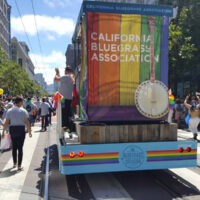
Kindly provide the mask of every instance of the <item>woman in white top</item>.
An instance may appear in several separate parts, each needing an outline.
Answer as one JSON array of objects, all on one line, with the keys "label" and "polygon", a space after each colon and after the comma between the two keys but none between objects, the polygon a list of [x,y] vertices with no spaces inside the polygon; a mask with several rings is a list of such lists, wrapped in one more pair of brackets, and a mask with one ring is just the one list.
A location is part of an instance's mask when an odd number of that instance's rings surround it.
[{"label": "woman in white top", "polygon": [[189,113],[191,117],[189,121],[189,130],[193,133],[194,137],[192,137],[196,140],[197,140],[198,130],[197,128],[199,123],[200,123],[200,119],[199,117],[200,113],[199,111],[200,105],[199,103],[195,105],[195,104],[192,105],[188,104],[188,102],[189,96],[187,96],[184,102],[185,107],[188,109],[189,109]]}]

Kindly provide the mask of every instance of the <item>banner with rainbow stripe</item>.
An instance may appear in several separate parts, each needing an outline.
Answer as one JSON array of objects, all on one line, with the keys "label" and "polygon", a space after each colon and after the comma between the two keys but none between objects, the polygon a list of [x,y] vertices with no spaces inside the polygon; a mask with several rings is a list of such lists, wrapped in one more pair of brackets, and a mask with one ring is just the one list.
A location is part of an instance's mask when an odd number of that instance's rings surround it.
[{"label": "banner with rainbow stripe", "polygon": [[[116,120],[127,120],[125,116],[126,114],[126,108],[133,113],[129,120],[138,120],[146,118],[140,115],[135,106],[134,94],[139,84],[147,80],[150,80],[150,45],[151,41],[148,20],[148,16],[136,14],[96,13],[89,12],[83,17],[82,24],[82,64],[80,82],[80,97],[81,113],[82,119],[87,119],[96,121],[107,120],[112,117]],[[154,52],[155,74],[156,80],[162,81],[167,87],[168,83],[168,38],[169,18],[166,16],[154,16],[155,20],[154,41]],[[111,115],[110,111],[115,111]]]},{"label": "banner with rainbow stripe", "polygon": [[177,150],[173,150],[159,151],[147,151],[147,162],[152,162],[167,161],[171,161],[188,160],[196,160],[197,158],[197,149],[193,149],[189,152],[186,151],[181,153]]},{"label": "banner with rainbow stripe", "polygon": [[64,166],[68,166],[85,165],[89,165],[106,164],[115,164],[119,163],[119,154],[118,152],[115,152],[111,153],[89,153],[84,155],[84,157],[80,157],[70,158],[70,156],[68,155],[61,155],[61,159],[63,167]]}]

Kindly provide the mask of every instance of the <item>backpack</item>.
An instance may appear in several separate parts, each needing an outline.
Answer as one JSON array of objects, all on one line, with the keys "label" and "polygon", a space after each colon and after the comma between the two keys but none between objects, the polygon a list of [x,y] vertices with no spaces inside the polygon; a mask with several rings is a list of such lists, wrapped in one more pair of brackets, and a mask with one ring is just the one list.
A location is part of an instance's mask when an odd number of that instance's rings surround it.
[{"label": "backpack", "polygon": [[31,112],[32,109],[30,105],[27,105],[26,108],[27,111],[30,112]]},{"label": "backpack", "polygon": [[183,110],[182,105],[181,104],[177,104],[177,108],[175,109],[179,112],[182,112]]}]

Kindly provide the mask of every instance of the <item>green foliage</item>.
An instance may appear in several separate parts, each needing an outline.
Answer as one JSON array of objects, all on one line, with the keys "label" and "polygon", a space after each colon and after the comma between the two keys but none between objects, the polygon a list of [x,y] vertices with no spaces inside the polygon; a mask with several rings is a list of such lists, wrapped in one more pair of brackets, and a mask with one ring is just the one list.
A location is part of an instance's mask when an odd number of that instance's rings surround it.
[{"label": "green foliage", "polygon": [[23,96],[34,95],[40,96],[42,95],[46,95],[48,94],[44,91],[43,91],[41,87],[32,80],[30,80],[28,74],[23,70],[21,66],[14,62],[10,61],[8,57],[5,53],[0,46],[0,88],[4,89],[4,93],[8,93],[8,94],[13,96],[22,94]]},{"label": "green foliage", "polygon": [[194,56],[194,52],[198,50],[197,49],[194,44],[192,40],[192,35],[189,28],[187,20],[188,20],[189,9],[186,9],[181,12],[180,17],[177,21],[177,23],[175,20],[171,22],[169,30],[169,59],[170,67],[176,67],[179,71],[179,67],[181,67],[181,71],[185,70],[187,68],[187,64],[193,61]]},{"label": "green foliage", "polygon": [[170,24],[169,33],[169,80],[170,86],[176,93],[176,87],[178,82],[190,81],[188,77],[193,77],[192,84],[195,86],[189,90],[196,90],[199,73],[198,72],[200,68],[199,56],[200,52],[200,14],[199,12],[200,6],[197,1],[194,0],[192,1],[178,1],[180,4],[179,12],[177,18],[172,20]]}]

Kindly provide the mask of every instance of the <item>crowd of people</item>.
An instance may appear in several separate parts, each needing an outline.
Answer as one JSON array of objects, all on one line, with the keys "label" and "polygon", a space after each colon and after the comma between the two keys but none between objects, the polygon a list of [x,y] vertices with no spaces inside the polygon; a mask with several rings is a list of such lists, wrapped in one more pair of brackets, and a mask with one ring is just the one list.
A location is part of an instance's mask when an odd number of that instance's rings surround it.
[{"label": "crowd of people", "polygon": [[[36,97],[30,97],[24,98],[21,96],[14,97],[2,95],[0,95],[0,126],[3,125],[3,130],[1,134],[0,141],[6,138],[10,138],[10,143],[12,146],[13,168],[18,167],[18,170],[22,170],[24,168],[20,165],[22,164],[23,151],[23,146],[25,138],[25,133],[28,132],[30,138],[32,137],[31,128],[37,122],[41,122],[41,132],[45,132],[47,130],[47,126],[52,124],[51,123],[52,112],[54,116],[56,111],[55,103],[55,99],[51,97],[42,97],[44,98]],[[71,118],[79,111],[75,108],[79,106],[79,97],[77,91],[76,93],[75,77],[72,72],[72,70],[69,66],[65,68],[65,75],[61,77],[58,68],[56,71],[55,81],[60,82],[59,94],[63,97],[62,114],[62,127],[69,132],[73,130]]]},{"label": "crowd of people", "polygon": [[25,138],[25,133],[28,132],[30,137],[32,137],[31,128],[35,123],[36,121],[41,122],[41,132],[45,131],[47,130],[47,126],[51,124],[51,120],[52,112],[55,113],[55,112],[52,106],[52,98],[44,97],[42,99],[34,97],[33,98],[29,97],[24,99],[22,96],[13,97],[9,96],[1,96],[0,101],[0,123],[3,127],[3,131],[2,131],[0,139],[0,144],[2,145],[4,139],[4,145],[6,145],[5,149],[9,149],[10,145],[12,145],[13,168],[18,167],[18,170],[22,170],[24,168],[20,165],[22,164],[23,150],[23,146]]},{"label": "crowd of people", "polygon": [[[54,110],[52,105],[53,103],[53,98],[51,97],[42,97],[44,98],[36,97],[28,97],[23,100],[23,108],[28,112],[28,116],[29,122],[31,126],[34,126],[35,122],[40,122],[41,120],[41,127],[42,127],[41,131],[46,131],[46,127],[50,124],[51,126],[51,117],[53,112],[55,115],[55,110]],[[2,97],[0,100],[0,123],[3,124],[3,122],[5,119],[7,111],[15,105],[15,97],[7,96],[9,97],[3,96]]]}]

